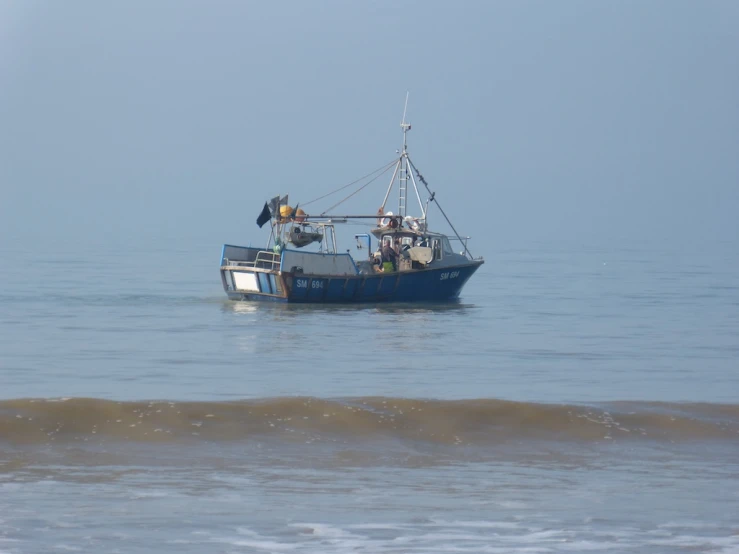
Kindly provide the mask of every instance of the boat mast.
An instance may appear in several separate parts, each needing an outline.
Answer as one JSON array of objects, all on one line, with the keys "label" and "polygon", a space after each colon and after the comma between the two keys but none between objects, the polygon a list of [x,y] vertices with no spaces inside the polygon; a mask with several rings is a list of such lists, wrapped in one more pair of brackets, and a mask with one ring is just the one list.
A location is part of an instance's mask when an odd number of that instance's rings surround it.
[{"label": "boat mast", "polygon": [[403,137],[402,150],[397,151],[400,155],[381,206],[381,209],[384,213],[387,201],[397,176],[399,187],[398,210],[397,215],[404,218],[408,215],[407,209],[408,181],[410,180],[416,195],[421,213],[421,218],[425,223],[427,212],[421,200],[419,190],[411,169],[412,165],[407,150],[407,133],[411,128],[411,124],[406,121],[407,108],[409,95],[407,91],[402,120],[400,125],[403,133]]},{"label": "boat mast", "polygon": [[407,91],[402,121],[400,125],[403,133],[403,145],[400,159],[399,188],[398,214],[404,218],[407,214],[407,188],[408,176],[407,147],[407,132],[411,129],[411,124],[406,122],[406,116],[409,93]]}]

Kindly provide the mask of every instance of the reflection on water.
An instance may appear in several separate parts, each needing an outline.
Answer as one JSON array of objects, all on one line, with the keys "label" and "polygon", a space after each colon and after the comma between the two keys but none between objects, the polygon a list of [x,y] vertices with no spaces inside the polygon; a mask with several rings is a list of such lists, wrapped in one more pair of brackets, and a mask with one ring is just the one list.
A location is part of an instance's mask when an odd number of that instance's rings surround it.
[{"label": "reflection on water", "polygon": [[223,303],[222,310],[225,312],[231,312],[235,314],[252,314],[257,313],[258,307],[256,303],[248,302],[241,302],[227,301]]},{"label": "reflection on water", "polygon": [[402,314],[425,313],[430,314],[448,312],[464,312],[478,307],[474,304],[462,302],[459,298],[443,302],[387,303],[322,304],[246,301],[223,301],[222,311],[238,314],[249,314],[260,313],[273,315],[277,319],[285,315],[294,316],[298,314],[331,314],[354,313],[360,311],[384,314]]},{"label": "reflection on water", "polygon": [[[449,348],[448,340],[450,327],[456,324],[463,315],[466,323],[475,324],[469,315],[481,311],[476,305],[457,301],[441,303],[333,304],[297,304],[232,301],[223,302],[222,313],[240,316],[231,322],[233,335],[227,340],[242,352],[251,354],[289,347],[303,358],[320,359],[333,348],[338,337],[348,347],[346,352],[335,352],[333,362],[338,363],[340,359],[352,365],[358,363],[357,356],[365,355],[373,360],[380,356],[399,368],[416,365],[428,353],[441,352]],[[404,360],[398,359],[397,354],[402,352]]]}]

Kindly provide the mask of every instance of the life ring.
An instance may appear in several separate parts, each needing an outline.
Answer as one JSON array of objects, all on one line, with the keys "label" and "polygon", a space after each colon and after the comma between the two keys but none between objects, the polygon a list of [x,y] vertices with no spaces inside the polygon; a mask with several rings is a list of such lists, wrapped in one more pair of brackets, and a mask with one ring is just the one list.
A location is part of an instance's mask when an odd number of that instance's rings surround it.
[{"label": "life ring", "polygon": [[386,217],[382,218],[380,222],[380,226],[383,227],[390,225],[391,221],[393,221],[392,217],[390,217],[394,214],[390,211],[385,214]]}]

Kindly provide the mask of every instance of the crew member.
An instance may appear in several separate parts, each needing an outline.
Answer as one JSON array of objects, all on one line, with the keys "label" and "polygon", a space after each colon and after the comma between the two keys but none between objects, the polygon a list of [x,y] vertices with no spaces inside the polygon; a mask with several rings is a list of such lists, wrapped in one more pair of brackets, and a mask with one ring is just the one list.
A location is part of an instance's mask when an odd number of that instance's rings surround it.
[{"label": "crew member", "polygon": [[397,259],[398,255],[395,251],[391,246],[389,241],[386,241],[383,245],[381,254],[381,258],[383,263],[383,271],[397,271]]}]

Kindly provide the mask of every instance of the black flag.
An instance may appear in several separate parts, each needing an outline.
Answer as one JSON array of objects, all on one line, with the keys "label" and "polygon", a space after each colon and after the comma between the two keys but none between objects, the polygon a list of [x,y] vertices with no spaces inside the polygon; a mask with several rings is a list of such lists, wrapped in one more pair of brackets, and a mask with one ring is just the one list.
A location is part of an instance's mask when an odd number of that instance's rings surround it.
[{"label": "black flag", "polygon": [[264,208],[258,217],[256,221],[257,225],[261,228],[264,224],[270,220],[271,216],[269,207],[267,203],[265,202]]}]

